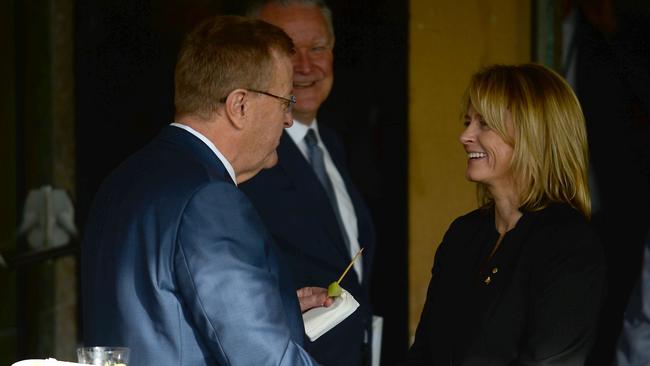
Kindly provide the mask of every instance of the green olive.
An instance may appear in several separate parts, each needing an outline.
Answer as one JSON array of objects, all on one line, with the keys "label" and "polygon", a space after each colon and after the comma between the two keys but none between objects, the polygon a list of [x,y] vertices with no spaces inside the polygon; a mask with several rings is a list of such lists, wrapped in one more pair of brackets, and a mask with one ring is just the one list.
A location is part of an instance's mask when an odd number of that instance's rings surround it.
[{"label": "green olive", "polygon": [[342,290],[337,281],[333,282],[328,286],[328,296],[331,297],[337,297],[341,296],[342,292]]}]

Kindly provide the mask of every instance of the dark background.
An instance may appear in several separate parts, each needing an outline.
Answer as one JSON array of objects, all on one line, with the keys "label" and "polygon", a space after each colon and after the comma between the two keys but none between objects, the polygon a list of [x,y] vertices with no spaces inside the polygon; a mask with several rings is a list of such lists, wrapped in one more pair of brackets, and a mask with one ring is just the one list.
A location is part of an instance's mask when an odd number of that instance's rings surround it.
[{"label": "dark background", "polygon": [[[630,1],[612,1],[609,8],[604,6],[608,1],[581,1],[574,42],[576,55],[576,93],[582,106],[586,121],[589,145],[592,204],[592,224],[604,247],[607,269],[607,291],[600,321],[597,339],[588,365],[611,365],[623,321],[623,315],[629,302],[633,287],[638,284],[642,264],[644,239],[650,231],[650,2]],[[645,282],[646,293],[650,285]]]}]

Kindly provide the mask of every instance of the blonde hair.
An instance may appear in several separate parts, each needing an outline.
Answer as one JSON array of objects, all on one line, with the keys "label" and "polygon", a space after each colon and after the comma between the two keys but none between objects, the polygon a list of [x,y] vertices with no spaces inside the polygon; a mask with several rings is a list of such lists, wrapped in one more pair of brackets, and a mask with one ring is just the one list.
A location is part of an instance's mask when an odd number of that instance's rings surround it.
[{"label": "blonde hair", "polygon": [[[521,209],[532,211],[541,209],[553,202],[566,202],[589,219],[591,211],[587,172],[588,160],[588,148],[584,117],[576,96],[564,79],[553,71],[543,66],[534,64],[518,65],[494,65],[481,70],[473,76],[464,96],[462,108],[465,112],[471,106],[483,117],[488,126],[513,148],[511,168],[520,199],[519,204]],[[479,182],[477,189],[479,204],[484,207],[492,206],[494,201],[486,186]],[[506,121],[509,112],[514,129],[514,136],[509,133]]]}]

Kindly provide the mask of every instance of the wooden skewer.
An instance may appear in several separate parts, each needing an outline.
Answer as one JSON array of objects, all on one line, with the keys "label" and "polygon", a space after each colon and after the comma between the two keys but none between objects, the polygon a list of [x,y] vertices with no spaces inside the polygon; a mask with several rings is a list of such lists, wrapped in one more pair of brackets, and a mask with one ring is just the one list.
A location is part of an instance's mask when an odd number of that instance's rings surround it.
[{"label": "wooden skewer", "polygon": [[359,255],[361,254],[364,249],[365,248],[361,248],[355,255],[343,273],[337,281],[336,280],[337,284],[340,284],[340,282],[344,277],[352,266],[356,260]]}]

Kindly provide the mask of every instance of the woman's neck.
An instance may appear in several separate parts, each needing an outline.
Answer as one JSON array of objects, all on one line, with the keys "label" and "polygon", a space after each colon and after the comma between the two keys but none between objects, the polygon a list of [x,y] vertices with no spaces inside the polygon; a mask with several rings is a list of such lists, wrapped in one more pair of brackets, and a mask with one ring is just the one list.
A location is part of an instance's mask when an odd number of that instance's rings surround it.
[{"label": "woman's neck", "polygon": [[519,208],[517,195],[512,192],[509,194],[497,195],[493,195],[495,208],[495,225],[498,232],[502,235],[515,227],[522,214]]}]

